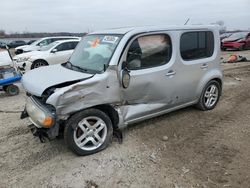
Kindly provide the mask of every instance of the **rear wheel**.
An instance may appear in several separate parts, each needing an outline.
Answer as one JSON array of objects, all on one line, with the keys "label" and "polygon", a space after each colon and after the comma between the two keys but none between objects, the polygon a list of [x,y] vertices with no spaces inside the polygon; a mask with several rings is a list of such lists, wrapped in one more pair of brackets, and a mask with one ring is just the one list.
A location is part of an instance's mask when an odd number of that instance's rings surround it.
[{"label": "rear wheel", "polygon": [[245,45],[241,45],[243,46],[240,46],[238,50],[240,51],[245,50]]},{"label": "rear wheel", "polygon": [[31,66],[31,69],[33,69],[44,66],[47,66],[48,64],[46,61],[42,60],[36,60],[38,61],[34,61]]},{"label": "rear wheel", "polygon": [[5,90],[7,94],[11,96],[18,95],[19,93],[19,88],[15,85],[9,85],[5,88],[7,89]]},{"label": "rear wheel", "polygon": [[79,155],[88,155],[96,153],[104,149],[108,146],[112,139],[113,131],[112,123],[109,117],[103,112],[99,110],[95,109],[89,109],[79,112],[72,116],[68,121],[65,127],[64,134],[64,138],[66,143],[71,150],[75,153]]},{"label": "rear wheel", "polygon": [[210,110],[214,109],[219,100],[221,93],[221,86],[218,81],[214,80],[211,80],[205,87],[202,92],[201,96],[197,105],[195,106],[198,108],[203,111]]}]

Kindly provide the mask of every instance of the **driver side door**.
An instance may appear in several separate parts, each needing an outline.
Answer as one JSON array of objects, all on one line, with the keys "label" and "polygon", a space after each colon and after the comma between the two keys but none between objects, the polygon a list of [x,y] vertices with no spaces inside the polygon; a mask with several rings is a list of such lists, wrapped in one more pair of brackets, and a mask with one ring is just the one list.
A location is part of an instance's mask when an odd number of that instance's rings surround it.
[{"label": "driver side door", "polygon": [[122,88],[121,93],[122,101],[124,105],[123,108],[123,112],[124,120],[127,122],[155,113],[174,106],[179,102],[178,97],[178,89],[176,89],[176,81],[180,79],[175,79],[178,66],[174,62],[174,58],[172,58],[172,45],[170,36],[167,34],[147,34],[134,39],[132,43],[129,46],[127,51],[126,60],[122,65],[122,69],[126,69],[129,71],[130,81],[127,88]]}]

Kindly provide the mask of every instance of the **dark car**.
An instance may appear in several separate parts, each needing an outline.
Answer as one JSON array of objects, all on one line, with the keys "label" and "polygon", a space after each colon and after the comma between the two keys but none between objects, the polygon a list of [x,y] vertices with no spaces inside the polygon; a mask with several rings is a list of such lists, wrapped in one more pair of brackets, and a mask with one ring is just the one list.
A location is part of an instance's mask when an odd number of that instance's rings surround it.
[{"label": "dark car", "polygon": [[224,50],[230,49],[235,50],[241,50],[250,49],[250,32],[236,32],[238,33],[234,33],[228,37],[222,40],[222,44],[221,48]]},{"label": "dark car", "polygon": [[15,47],[26,45],[26,42],[21,40],[16,40],[11,42],[8,44],[9,49],[10,48],[17,48]]},{"label": "dark car", "polygon": [[37,40],[31,40],[27,42],[27,45],[29,45],[36,41]]},{"label": "dark car", "polygon": [[0,48],[6,48],[6,43],[0,41]]}]

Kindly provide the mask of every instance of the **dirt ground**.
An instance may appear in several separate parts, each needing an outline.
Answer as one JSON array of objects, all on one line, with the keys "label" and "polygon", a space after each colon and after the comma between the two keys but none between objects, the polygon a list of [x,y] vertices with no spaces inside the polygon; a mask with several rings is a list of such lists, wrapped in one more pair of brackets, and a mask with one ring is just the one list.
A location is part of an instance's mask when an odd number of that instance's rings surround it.
[{"label": "dirt ground", "polygon": [[[209,188],[217,187],[222,188],[226,187],[235,188],[241,187],[246,188],[250,185],[250,63],[223,64],[224,74],[224,84],[222,97],[216,108],[211,111],[203,112],[190,107],[140,123],[127,129],[124,133],[124,141],[120,145],[115,139],[108,149],[94,155],[83,157],[78,157],[65,147],[63,138],[42,144],[37,138],[33,138],[27,127],[29,121],[18,119],[25,102],[25,94],[22,89],[19,96],[9,97],[1,92],[0,97],[0,187],[93,187],[105,187],[109,188],[124,187],[136,188],[140,187],[183,188],[194,188],[198,187]],[[223,52],[221,56],[226,57],[232,52]],[[250,50],[242,53],[250,58]]]}]

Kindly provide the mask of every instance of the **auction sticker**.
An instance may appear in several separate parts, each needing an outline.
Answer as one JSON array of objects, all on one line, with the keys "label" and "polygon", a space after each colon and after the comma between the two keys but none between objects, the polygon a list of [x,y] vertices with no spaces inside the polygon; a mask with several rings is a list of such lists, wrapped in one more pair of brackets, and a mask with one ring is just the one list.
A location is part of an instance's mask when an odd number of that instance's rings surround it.
[{"label": "auction sticker", "polygon": [[112,43],[113,44],[120,38],[113,36],[105,36],[102,41],[103,42]]}]

